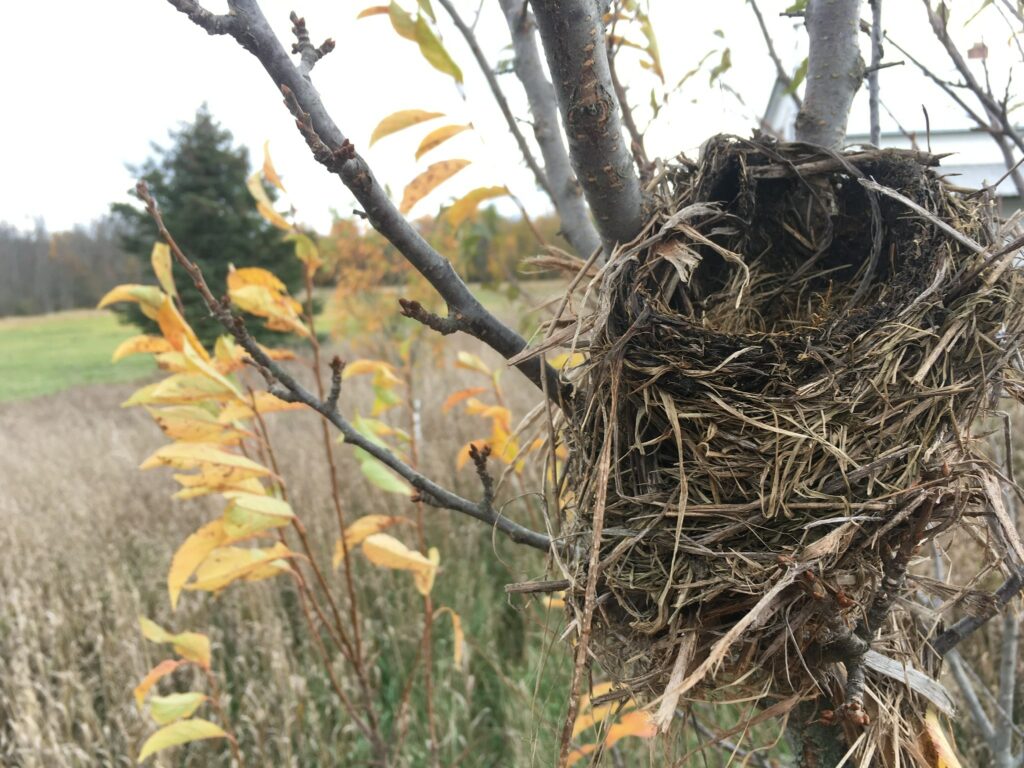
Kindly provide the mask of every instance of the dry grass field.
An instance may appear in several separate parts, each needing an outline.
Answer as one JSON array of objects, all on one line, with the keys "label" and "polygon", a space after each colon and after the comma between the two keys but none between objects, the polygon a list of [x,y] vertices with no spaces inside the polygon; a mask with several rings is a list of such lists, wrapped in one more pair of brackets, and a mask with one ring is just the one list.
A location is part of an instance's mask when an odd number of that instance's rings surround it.
[{"label": "dry grass field", "polygon": [[[365,742],[338,707],[303,625],[293,583],[286,578],[232,587],[218,597],[188,592],[175,614],[170,612],[164,582],[172,551],[215,510],[212,502],[170,500],[175,487],[167,470],[138,471],[139,462],[166,441],[144,411],[118,407],[138,385],[108,382],[0,404],[0,766],[34,768],[134,765],[140,744],[154,728],[132,699],[131,689],[161,655],[138,634],[137,616],[145,615],[174,630],[208,631],[213,641],[214,669],[248,766],[353,766],[370,764]],[[436,621],[433,705],[440,743],[439,760],[443,766],[551,766],[571,665],[566,646],[557,640],[565,622],[560,611],[504,595],[503,584],[543,575],[543,558],[504,542],[479,524],[443,511],[429,510],[428,539],[441,550],[443,567],[433,594],[435,604],[452,606],[463,618],[470,656],[465,671],[454,666],[449,624]],[[429,765],[422,687],[416,686],[407,706],[401,706],[405,684],[417,657],[423,605],[404,574],[381,571],[361,560],[355,567],[363,608],[363,635],[371,639],[374,683],[385,701],[383,727],[401,746],[396,765]],[[308,414],[288,413],[269,417],[293,505],[327,560],[335,535],[316,420]],[[481,422],[442,413],[439,406],[449,392],[477,381],[449,366],[423,372],[424,469],[443,483],[475,493],[472,470],[455,471],[455,453],[462,444],[486,431]],[[338,449],[344,503],[350,519],[369,513],[410,514],[408,504],[367,484],[347,450]],[[625,739],[606,758],[611,766],[669,765],[664,752],[680,755],[702,738],[689,728],[674,746]],[[221,742],[176,749],[155,758],[163,766],[228,766],[232,760]],[[999,621],[964,652],[983,681],[997,676]],[[511,485],[502,490],[506,514],[525,522],[536,519],[531,499]],[[745,763],[719,747],[677,765],[722,766]],[[344,393],[345,409],[368,409],[368,388],[355,379]],[[509,386],[513,413],[523,415],[533,403],[532,392]],[[770,744],[778,729],[771,725],[747,736],[744,746]],[[973,750],[970,720],[956,723],[961,748]],[[725,726],[738,709],[726,706],[707,714]],[[753,761],[748,765],[785,765],[783,748],[773,762]]]}]

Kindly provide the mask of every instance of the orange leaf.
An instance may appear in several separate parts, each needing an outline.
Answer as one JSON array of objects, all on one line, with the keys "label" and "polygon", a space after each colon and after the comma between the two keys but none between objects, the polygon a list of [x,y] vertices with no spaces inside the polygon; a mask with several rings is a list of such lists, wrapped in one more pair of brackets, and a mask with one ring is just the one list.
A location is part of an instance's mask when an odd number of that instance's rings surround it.
[{"label": "orange leaf", "polygon": [[148,672],[146,676],[134,689],[134,696],[138,706],[142,707],[144,701],[147,694],[160,679],[170,674],[179,667],[187,662],[181,659],[168,659],[159,663]]},{"label": "orange leaf", "polygon": [[205,669],[209,669],[210,663],[210,642],[208,637],[200,633],[188,632],[173,634],[169,632],[145,617],[139,617],[139,623],[143,636],[150,641],[162,644],[171,644],[175,652],[184,659],[196,663]]},{"label": "orange leaf", "polygon": [[336,570],[344,560],[346,548],[349,551],[363,542],[366,538],[396,525],[410,522],[408,518],[402,517],[377,514],[372,514],[361,517],[345,528],[344,535],[344,543],[340,537],[336,542],[332,561],[333,566]]},{"label": "orange leaf", "polygon": [[153,354],[172,351],[173,347],[163,336],[139,335],[130,338],[121,343],[115,350],[112,356],[112,362],[116,363],[128,356],[138,354],[152,353]]},{"label": "orange leaf", "polygon": [[474,189],[455,202],[446,210],[444,215],[454,229],[458,229],[465,221],[475,214],[480,204],[486,200],[502,197],[509,194],[508,188],[504,186],[493,186]]},{"label": "orange leaf", "polygon": [[443,403],[442,408],[444,414],[448,412],[462,401],[487,391],[490,388],[483,386],[478,387],[472,387],[460,390],[450,395]]},{"label": "orange leaf", "polygon": [[269,151],[269,140],[264,142],[264,162],[262,168],[263,175],[265,179],[282,192],[286,191],[284,186],[273,164]]},{"label": "orange leaf", "polygon": [[365,18],[376,15],[389,15],[389,6],[372,6],[367,8],[366,8],[359,13],[356,18],[359,19]]},{"label": "orange leaf", "polygon": [[460,159],[441,161],[433,164],[411,181],[405,188],[400,210],[404,214],[408,213],[416,204],[441,184],[470,164],[471,161]]},{"label": "orange leaf", "polygon": [[204,526],[189,536],[174,554],[167,579],[168,590],[172,609],[176,609],[176,605],[184,585],[209,554],[226,541],[227,537],[222,520],[218,519]]}]

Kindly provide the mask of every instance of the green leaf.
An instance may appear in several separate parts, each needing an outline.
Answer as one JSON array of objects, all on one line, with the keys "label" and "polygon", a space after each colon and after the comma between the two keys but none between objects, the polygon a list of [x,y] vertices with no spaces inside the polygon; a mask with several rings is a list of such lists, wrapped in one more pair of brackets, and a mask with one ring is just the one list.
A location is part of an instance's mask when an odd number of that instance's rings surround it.
[{"label": "green leaf", "polygon": [[436,16],[431,3],[430,0],[418,0],[418,6],[432,21],[436,22]]},{"label": "green leaf", "polygon": [[709,84],[713,84],[715,80],[731,68],[732,64],[731,59],[731,52],[729,48],[725,48],[722,53],[719,64],[717,65],[710,71]]},{"label": "green leaf", "polygon": [[785,91],[786,95],[791,95],[795,93],[806,77],[808,66],[808,59],[806,56],[796,71],[793,76],[790,84]]},{"label": "green leaf", "polygon": [[415,23],[410,15],[395,2],[392,0],[388,8],[390,20],[397,34],[402,37],[413,42],[417,42]]},{"label": "green leaf", "polygon": [[387,492],[408,496],[412,494],[412,489],[405,480],[396,475],[384,465],[371,457],[361,462],[361,470],[365,477],[375,486]]},{"label": "green leaf", "polygon": [[196,718],[175,722],[160,729],[147,739],[143,746],[138,759],[139,764],[153,754],[167,748],[200,740],[215,738],[227,738],[228,734],[215,724],[206,720]]},{"label": "green leaf", "polygon": [[154,696],[149,699],[150,714],[154,721],[160,725],[165,725],[191,716],[201,704],[207,700],[207,696],[197,692],[171,694],[167,696]]},{"label": "green leaf", "polygon": [[808,0],[798,0],[784,10],[783,14],[795,14],[804,12],[806,8]]},{"label": "green leaf", "polygon": [[414,35],[416,41],[424,58],[436,69],[451,76],[460,85],[463,81],[463,75],[460,68],[454,62],[423,16],[419,16],[415,22]]}]

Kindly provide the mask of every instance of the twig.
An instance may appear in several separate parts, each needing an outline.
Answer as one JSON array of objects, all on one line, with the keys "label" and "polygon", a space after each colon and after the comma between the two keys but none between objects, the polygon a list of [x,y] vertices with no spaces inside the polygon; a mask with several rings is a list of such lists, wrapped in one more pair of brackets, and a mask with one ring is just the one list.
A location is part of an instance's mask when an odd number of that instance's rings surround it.
[{"label": "twig", "polygon": [[882,29],[881,25],[882,11],[882,0],[869,0],[872,12],[871,41],[871,62],[867,71],[868,79],[870,122],[870,141],[876,147],[880,145],[879,78],[879,71],[883,54],[882,45]]},{"label": "twig", "polygon": [[340,357],[334,356],[331,361],[330,365],[332,373],[331,382],[331,387],[325,405],[332,410],[337,410],[337,405],[340,395],[342,383],[342,376],[344,368],[346,364]]},{"label": "twig", "polygon": [[[520,335],[500,321],[480,303],[452,267],[399,212],[362,158],[356,153],[329,114],[307,74],[294,65],[255,0],[232,0],[232,16],[218,17],[203,11],[193,0],[167,0],[171,4],[211,34],[228,34],[257,58],[273,81],[299,110],[303,118],[299,126],[308,142],[323,148],[317,159],[338,175],[354,195],[374,228],[388,239],[411,265],[425,277],[451,307],[456,308],[466,319],[469,332],[508,359],[522,351],[527,344]],[[534,358],[517,367],[540,389],[541,377],[547,377],[550,396],[561,406],[572,390],[560,381],[556,370]]]},{"label": "twig", "polygon": [[793,86],[793,81],[783,65],[775,49],[773,40],[769,32],[756,0],[749,0],[750,6],[756,17],[764,40],[768,49],[768,53],[776,68],[777,78],[786,88],[789,95],[799,110],[802,106],[802,101]]},{"label": "twig", "polygon": [[335,42],[329,38],[318,47],[313,45],[304,18],[300,17],[294,11],[289,15],[293,26],[291,31],[296,35],[297,41],[292,47],[292,54],[299,54],[301,59],[300,72],[308,77],[316,62],[335,49]]},{"label": "twig", "polygon": [[644,136],[637,126],[634,119],[632,109],[629,104],[626,89],[619,80],[615,65],[615,56],[609,41],[609,72],[611,81],[622,112],[622,119],[631,140],[631,150],[642,183],[646,182],[651,176],[653,169],[653,165],[648,158],[644,143]]},{"label": "twig", "polygon": [[443,335],[449,335],[463,329],[463,321],[457,314],[450,311],[448,317],[443,318],[423,307],[420,302],[399,297],[398,301],[400,306],[401,314],[405,317],[416,320],[425,326]]},{"label": "twig", "polygon": [[541,581],[531,581],[518,583],[514,583],[505,585],[505,592],[508,594],[523,594],[550,593],[562,591],[571,588],[571,582],[566,579],[561,580]]},{"label": "twig", "polygon": [[437,0],[447,13],[467,44],[487,82],[493,96],[518,147],[538,186],[543,189],[557,208],[557,203],[546,174],[537,162],[525,138],[491,67],[481,49],[474,33],[465,23],[455,8],[449,0]]},{"label": "twig", "polygon": [[947,629],[932,642],[932,647],[939,656],[944,656],[951,650],[985,624],[1012,601],[1024,588],[1024,577],[1021,573],[1017,572],[1006,579],[994,594],[995,600],[991,610],[981,615],[968,615],[958,621]]},{"label": "twig", "polygon": [[475,518],[495,527],[514,541],[547,552],[551,546],[550,537],[524,527],[506,518],[491,506],[484,508],[478,503],[462,497],[447,489],[421,474],[395,456],[392,452],[362,435],[335,409],[329,408],[327,402],[316,397],[295,380],[291,375],[269,357],[253,338],[240,318],[234,316],[228,307],[213,296],[200,270],[182,251],[166,228],[155,201],[144,182],[138,182],[137,192],[157,226],[160,235],[168,244],[174,257],[190,277],[210,311],[232,335],[249,356],[273,377],[277,384],[271,391],[289,402],[302,403],[321,414],[342,433],[345,442],[363,450],[399,475],[437,505]]}]

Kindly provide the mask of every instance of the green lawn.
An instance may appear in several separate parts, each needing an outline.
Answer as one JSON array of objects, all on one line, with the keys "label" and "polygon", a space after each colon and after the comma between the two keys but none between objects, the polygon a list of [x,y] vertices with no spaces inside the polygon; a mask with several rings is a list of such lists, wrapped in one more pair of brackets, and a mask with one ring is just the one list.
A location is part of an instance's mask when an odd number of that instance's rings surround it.
[{"label": "green lawn", "polygon": [[111,312],[91,310],[77,310],[49,315],[0,319],[0,401],[16,400],[55,392],[81,385],[132,381],[146,376],[156,370],[151,356],[143,355],[129,357],[116,364],[111,364],[111,355],[120,342],[137,333],[132,327],[121,325]]}]

